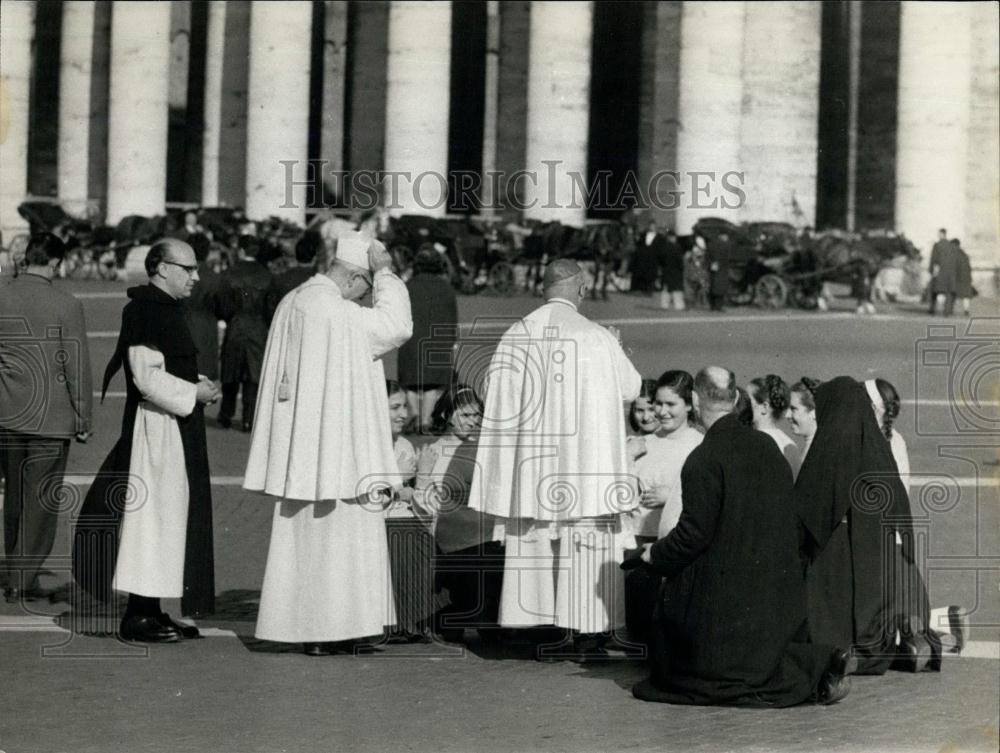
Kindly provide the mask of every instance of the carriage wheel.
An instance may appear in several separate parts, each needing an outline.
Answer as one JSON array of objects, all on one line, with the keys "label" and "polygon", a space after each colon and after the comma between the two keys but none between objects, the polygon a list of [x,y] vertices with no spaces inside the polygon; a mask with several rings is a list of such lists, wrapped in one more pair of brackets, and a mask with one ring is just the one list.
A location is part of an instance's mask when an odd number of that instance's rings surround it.
[{"label": "carriage wheel", "polygon": [[755,294],[754,299],[761,308],[781,308],[786,305],[788,297],[788,286],[782,278],[774,274],[766,274],[758,280],[754,290]]},{"label": "carriage wheel", "polygon": [[808,292],[799,287],[792,290],[791,296],[793,304],[801,309],[812,310],[816,309],[819,305],[818,300],[818,295],[814,293]]},{"label": "carriage wheel", "polygon": [[495,292],[502,295],[508,294],[514,288],[515,276],[513,266],[506,262],[496,262],[489,270],[487,285]]}]

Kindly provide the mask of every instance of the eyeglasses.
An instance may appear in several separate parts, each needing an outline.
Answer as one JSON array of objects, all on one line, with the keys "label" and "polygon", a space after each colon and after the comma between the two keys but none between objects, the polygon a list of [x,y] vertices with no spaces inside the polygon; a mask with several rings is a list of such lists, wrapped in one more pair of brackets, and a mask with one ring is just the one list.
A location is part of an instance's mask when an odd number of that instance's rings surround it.
[{"label": "eyeglasses", "polygon": [[198,271],[197,265],[185,265],[171,261],[165,260],[162,263],[171,265],[176,266],[182,269],[190,276],[194,274]]}]

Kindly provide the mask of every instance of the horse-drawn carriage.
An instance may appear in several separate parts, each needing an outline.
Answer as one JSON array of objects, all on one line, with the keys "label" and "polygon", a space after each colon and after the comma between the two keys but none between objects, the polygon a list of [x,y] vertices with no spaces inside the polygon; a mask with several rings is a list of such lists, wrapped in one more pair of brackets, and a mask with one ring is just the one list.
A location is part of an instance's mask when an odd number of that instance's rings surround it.
[{"label": "horse-drawn carriage", "polygon": [[729,302],[738,305],[754,304],[763,308],[781,308],[789,304],[808,310],[821,305],[825,283],[849,284],[855,296],[862,301],[870,300],[872,282],[881,269],[898,257],[919,258],[919,251],[904,237],[889,231],[873,230],[858,234],[833,229],[815,234],[802,234],[786,223],[768,222],[746,223],[738,226],[716,217],[698,221],[694,232],[712,242],[725,232],[730,240],[729,275],[730,279]]}]

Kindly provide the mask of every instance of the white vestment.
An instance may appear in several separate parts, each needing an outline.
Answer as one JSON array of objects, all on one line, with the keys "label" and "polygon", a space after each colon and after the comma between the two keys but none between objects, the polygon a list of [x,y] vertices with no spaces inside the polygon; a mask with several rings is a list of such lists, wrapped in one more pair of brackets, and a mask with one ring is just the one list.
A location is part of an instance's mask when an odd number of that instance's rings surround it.
[{"label": "white vestment", "polygon": [[393,449],[381,357],[407,340],[412,332],[410,302],[404,283],[385,269],[375,274],[371,310],[344,299],[337,285],[325,275],[317,275],[284,297],[276,310],[266,348],[244,487],[277,497],[256,632],[261,639],[291,642],[334,641],[380,633],[384,626],[395,622],[384,518],[377,491],[402,484]]},{"label": "white vestment", "polygon": [[506,331],[490,364],[484,418],[468,507],[497,516],[507,550],[499,621],[506,626],[554,624],[588,633],[603,632],[622,623],[620,552],[635,543],[622,528],[622,517],[638,506],[635,479],[629,471],[622,404],[637,397],[642,379],[611,332],[585,318],[569,304],[551,300]]},{"label": "white vestment", "polygon": [[182,597],[183,589],[189,491],[183,444],[175,416],[188,416],[195,408],[197,385],[167,373],[163,353],[146,346],[128,347],[127,356],[136,386],[144,398],[138,405],[133,431],[129,470],[130,491],[121,522],[120,541],[112,587],[117,590],[149,597]]}]

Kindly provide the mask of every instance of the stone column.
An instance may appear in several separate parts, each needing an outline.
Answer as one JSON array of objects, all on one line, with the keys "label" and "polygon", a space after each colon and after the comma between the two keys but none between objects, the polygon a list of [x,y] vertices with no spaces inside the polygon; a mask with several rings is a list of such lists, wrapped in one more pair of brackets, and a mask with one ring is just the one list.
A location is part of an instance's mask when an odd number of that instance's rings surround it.
[{"label": "stone column", "polygon": [[206,48],[205,81],[205,105],[202,159],[202,205],[211,207],[219,204],[219,178],[222,117],[222,92],[225,46],[225,35],[227,4],[224,0],[209,0]]},{"label": "stone column", "polygon": [[966,179],[969,144],[971,53],[971,18],[968,4],[943,2],[903,2],[901,8],[895,227],[906,235],[927,255],[940,227],[946,227],[949,237],[965,238]]},{"label": "stone column", "polygon": [[[680,75],[681,21],[683,3],[672,0],[668,2],[645,3],[643,11],[644,17],[641,57],[641,71],[638,173],[639,184],[650,204],[648,215],[656,220],[662,228],[674,228],[676,207],[672,207],[673,181],[664,183],[653,177],[662,171],[675,171],[677,167],[678,106]],[[663,185],[657,196],[647,196],[650,186]]]},{"label": "stone column", "polygon": [[494,195],[493,182],[488,178],[489,174],[497,170],[497,143],[498,121],[500,24],[500,0],[487,0],[486,56],[482,174],[484,182],[482,196],[482,213],[488,216],[494,214],[498,197]]},{"label": "stone column", "polygon": [[387,186],[385,194],[386,206],[393,215],[412,214],[443,216],[447,209],[448,130],[449,126],[451,28],[451,2],[403,2],[393,0],[389,12],[385,148],[385,169],[387,173],[398,171],[408,174],[395,181],[395,189]]},{"label": "stone column", "polygon": [[813,225],[815,221],[821,27],[821,4],[802,2],[747,3],[743,56],[743,105],[741,123],[741,165],[746,174],[744,186],[746,201],[740,215],[744,221],[777,220],[790,222],[798,226]]},{"label": "stone column", "polygon": [[498,182],[498,199],[508,219],[517,219],[521,213],[511,205],[511,200],[517,201],[515,186],[509,185],[507,179],[526,165],[527,105],[531,4],[522,0],[510,0],[500,3],[499,11],[500,17],[497,95],[497,123],[496,168],[505,178]]},{"label": "stone column", "polygon": [[87,1],[69,0],[63,4],[59,102],[58,156],[57,161],[58,194],[61,205],[68,213],[81,217],[86,215],[89,186],[89,159],[91,104],[91,80],[94,39],[96,3]]},{"label": "stone column", "polygon": [[5,244],[9,243],[15,233],[27,231],[27,224],[16,211],[27,195],[27,166],[30,81],[32,61],[31,49],[34,32],[35,3],[24,0],[4,0],[2,4],[2,22],[0,26],[0,127],[0,169],[4,177],[0,181],[0,229]]},{"label": "stone column", "polygon": [[155,216],[165,212],[170,44],[171,5],[165,2],[124,2],[120,0],[113,4],[108,150],[108,179],[107,222],[114,225],[127,215]]},{"label": "stone column", "polygon": [[312,13],[311,3],[305,0],[286,2],[265,0],[252,3],[250,29],[250,62],[248,78],[246,212],[250,219],[261,219],[274,215],[303,225],[305,220],[308,147],[310,52]]},{"label": "stone column", "polygon": [[982,2],[972,5],[972,60],[971,101],[966,188],[966,214],[964,235],[959,236],[972,264],[976,286],[983,294],[998,293],[994,286],[994,270],[1000,266],[1000,195],[1000,141],[1000,59],[1000,6],[994,3]]},{"label": "stone column", "polygon": [[679,101],[678,107],[680,123],[677,150],[677,164],[680,176],[676,229],[679,234],[687,234],[700,217],[719,216],[738,221],[740,213],[738,196],[720,190],[721,176],[728,172],[742,170],[740,146],[743,90],[744,30],[747,4],[743,2],[707,2],[700,0],[682,5]]},{"label": "stone column", "polygon": [[531,7],[528,94],[526,170],[537,176],[537,189],[526,189],[526,198],[538,200],[525,209],[525,217],[546,221],[557,220],[567,225],[583,226],[585,215],[593,6],[591,2],[553,2],[547,0],[533,3]]},{"label": "stone column", "polygon": [[[325,21],[322,114],[320,157],[326,172],[344,170],[345,107],[347,57],[348,3],[336,0],[326,0],[325,5]],[[334,184],[327,180],[327,184],[336,191],[338,198],[344,199],[344,190],[339,180]],[[334,199],[332,195],[326,199]]]},{"label": "stone column", "polygon": [[247,107],[251,3],[246,0],[226,0],[223,64],[221,91],[219,151],[219,204],[233,207],[246,207],[247,145]]}]

